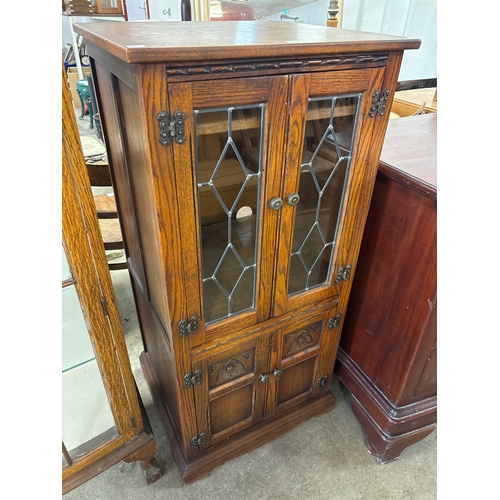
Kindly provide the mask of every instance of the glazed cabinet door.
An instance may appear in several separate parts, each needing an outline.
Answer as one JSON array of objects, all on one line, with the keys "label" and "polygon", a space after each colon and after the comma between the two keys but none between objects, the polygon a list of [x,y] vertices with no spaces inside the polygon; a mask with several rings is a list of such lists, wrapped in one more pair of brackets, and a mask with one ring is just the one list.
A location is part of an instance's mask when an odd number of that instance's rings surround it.
[{"label": "glazed cabinet door", "polygon": [[269,353],[269,333],[252,340],[241,343],[234,347],[222,349],[193,362],[193,375],[202,381],[194,385],[194,390],[198,433],[198,441],[194,441],[191,446],[202,450],[214,445],[247,428],[260,422],[264,416],[265,392],[267,388],[266,377]]},{"label": "glazed cabinet door", "polygon": [[374,90],[381,85],[383,69],[364,69],[294,75],[291,83],[290,110],[281,220],[276,292],[273,312],[276,316],[340,294],[342,283],[342,273],[349,269],[355,256],[350,253],[349,241],[353,233],[352,221],[360,193],[374,122],[369,115]]},{"label": "glazed cabinet door", "polygon": [[199,345],[209,339],[239,331],[270,317],[272,284],[277,244],[276,235],[280,211],[271,209],[270,201],[279,196],[284,155],[286,112],[285,100],[288,86],[288,76],[191,82],[171,84],[168,88],[170,115],[181,117],[182,129],[180,141],[172,141],[181,227],[186,300],[189,306],[185,316],[198,318],[198,332],[190,337],[192,346]]},{"label": "glazed cabinet door", "polygon": [[281,329],[273,333],[269,376],[269,385],[266,418],[285,411],[321,394],[329,389],[331,375],[340,337],[339,325],[335,311],[316,316]]}]

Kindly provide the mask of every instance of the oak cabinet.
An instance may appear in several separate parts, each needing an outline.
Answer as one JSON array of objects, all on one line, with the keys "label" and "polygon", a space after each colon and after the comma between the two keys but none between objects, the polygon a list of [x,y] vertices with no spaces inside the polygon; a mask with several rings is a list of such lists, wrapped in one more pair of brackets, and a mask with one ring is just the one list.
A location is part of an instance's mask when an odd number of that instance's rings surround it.
[{"label": "oak cabinet", "polygon": [[388,117],[388,113],[404,48],[417,48],[420,41],[283,23],[225,23],[118,23],[112,26],[95,23],[75,27],[87,40],[110,161],[145,348],[141,363],[184,481],[191,482],[207,474],[216,465],[267,442],[305,420],[333,409],[335,402],[329,386],[345,310]]}]

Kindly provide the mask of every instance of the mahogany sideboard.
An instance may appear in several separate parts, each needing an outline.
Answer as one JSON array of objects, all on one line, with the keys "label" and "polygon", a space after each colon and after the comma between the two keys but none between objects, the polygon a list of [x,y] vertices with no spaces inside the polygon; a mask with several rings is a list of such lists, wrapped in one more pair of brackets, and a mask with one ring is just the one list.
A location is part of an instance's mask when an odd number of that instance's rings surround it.
[{"label": "mahogany sideboard", "polygon": [[[391,105],[404,49],[419,48],[420,40],[284,22],[174,22],[94,23],[75,25],[75,31],[86,38],[127,255],[145,348],[140,361],[184,482],[188,483],[206,476],[215,466],[264,444],[310,418],[332,410],[336,402],[329,389],[344,315],[375,178]],[[346,153],[340,150],[337,139],[342,133],[350,138]]]},{"label": "mahogany sideboard", "polygon": [[404,449],[427,436],[435,429],[437,420],[437,236],[436,113],[391,120],[389,123],[359,256],[357,271],[354,279],[334,372],[351,393],[351,406],[365,433],[365,445],[378,462],[383,463],[397,459]]}]

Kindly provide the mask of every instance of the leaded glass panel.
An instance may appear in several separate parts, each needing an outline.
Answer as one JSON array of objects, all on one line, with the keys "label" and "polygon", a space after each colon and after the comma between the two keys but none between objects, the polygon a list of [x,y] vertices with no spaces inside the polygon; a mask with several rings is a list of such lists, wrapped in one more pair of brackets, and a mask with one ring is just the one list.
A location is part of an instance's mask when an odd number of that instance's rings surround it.
[{"label": "leaded glass panel", "polygon": [[343,200],[351,161],[353,138],[356,127],[357,116],[362,94],[348,95],[309,99],[305,134],[300,172],[299,191],[300,201],[297,206],[290,264],[288,291],[289,295],[309,290],[327,282],[333,256]]},{"label": "leaded glass panel", "polygon": [[195,111],[196,166],[202,265],[203,303],[205,323],[211,323],[254,308],[257,264],[257,243],[262,161],[262,139],[265,104]]}]

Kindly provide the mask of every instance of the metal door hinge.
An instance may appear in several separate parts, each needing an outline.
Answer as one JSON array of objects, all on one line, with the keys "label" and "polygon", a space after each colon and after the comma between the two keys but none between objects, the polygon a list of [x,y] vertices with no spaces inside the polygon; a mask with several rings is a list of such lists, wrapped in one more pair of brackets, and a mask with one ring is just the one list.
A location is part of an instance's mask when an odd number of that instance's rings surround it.
[{"label": "metal door hinge", "polygon": [[192,316],[190,320],[190,321],[184,319],[179,322],[179,334],[181,338],[185,337],[189,334],[196,334],[198,331],[198,319],[196,316]]},{"label": "metal door hinge", "polygon": [[325,376],[319,379],[317,383],[316,388],[318,389],[325,386],[328,382],[328,375],[325,375]]},{"label": "metal door hinge", "polygon": [[197,448],[198,446],[206,443],[206,433],[202,432],[199,436],[194,436],[191,440],[191,447],[193,448]]},{"label": "metal door hinge", "polygon": [[184,135],[184,125],[185,115],[181,110],[175,112],[171,119],[166,111],[161,111],[157,116],[160,132],[159,142],[164,146],[168,146],[174,137],[176,143],[181,144],[185,142],[186,138]]},{"label": "metal door hinge", "polygon": [[341,314],[339,314],[334,317],[330,318],[328,321],[328,330],[332,330],[333,328],[337,328],[340,326],[341,318]]},{"label": "metal door hinge", "polygon": [[380,93],[377,89],[372,96],[372,105],[369,112],[369,116],[373,118],[377,115],[381,116],[385,115],[386,107],[389,95],[389,89],[387,88]]},{"label": "metal door hinge", "polygon": [[340,268],[337,273],[337,278],[335,279],[335,283],[338,284],[342,282],[343,281],[348,281],[350,277],[351,265],[346,265],[348,266],[342,267]]},{"label": "metal door hinge", "polygon": [[197,370],[192,373],[185,374],[183,378],[184,378],[185,388],[189,388],[193,386],[193,385],[197,385],[201,384],[202,380],[202,374],[201,370]]}]

